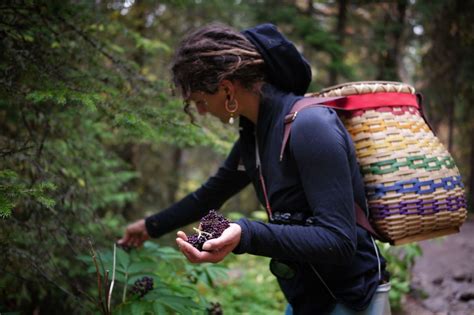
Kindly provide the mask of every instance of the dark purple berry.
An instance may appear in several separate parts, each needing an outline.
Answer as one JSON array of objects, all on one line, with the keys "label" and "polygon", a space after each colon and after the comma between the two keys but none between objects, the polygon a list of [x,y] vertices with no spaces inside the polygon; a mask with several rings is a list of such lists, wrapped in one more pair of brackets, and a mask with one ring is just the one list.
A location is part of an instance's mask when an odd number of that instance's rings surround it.
[{"label": "dark purple berry", "polygon": [[133,287],[132,288],[132,292],[142,297],[146,294],[151,290],[153,289],[153,279],[149,277],[145,276],[143,278],[136,280]]},{"label": "dark purple berry", "polygon": [[201,251],[203,245],[206,241],[211,239],[218,238],[223,232],[223,231],[229,227],[229,221],[225,217],[218,213],[214,210],[210,210],[210,212],[200,220],[200,223],[198,233],[192,235],[188,237],[188,242],[196,248]]},{"label": "dark purple berry", "polygon": [[209,239],[204,235],[199,236],[198,234],[194,234],[188,237],[188,242],[196,248],[201,251],[202,249],[203,244]]}]

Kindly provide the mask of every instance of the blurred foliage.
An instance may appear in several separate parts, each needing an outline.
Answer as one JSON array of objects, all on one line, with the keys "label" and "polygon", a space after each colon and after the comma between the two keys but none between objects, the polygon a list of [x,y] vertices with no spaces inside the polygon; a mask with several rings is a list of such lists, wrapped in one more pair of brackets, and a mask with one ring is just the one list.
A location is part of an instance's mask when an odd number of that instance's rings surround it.
[{"label": "blurred foliage", "polygon": [[387,243],[383,243],[377,242],[382,254],[386,259],[387,263],[387,269],[391,274],[390,282],[391,286],[389,293],[390,307],[391,305],[392,310],[397,311],[401,310],[402,303],[404,302],[404,296],[410,292],[411,269],[415,262],[416,258],[422,255],[421,247],[417,244],[411,244],[394,247]]},{"label": "blurred foliage", "polygon": [[218,302],[222,307],[224,314],[263,314],[276,315],[283,314],[286,307],[287,302],[280,289],[276,279],[270,272],[268,268],[270,258],[247,255],[237,255],[223,261],[228,269],[228,276],[226,280],[217,282],[215,287],[202,293],[211,301]]},{"label": "blurred foliage", "polygon": [[[430,119],[442,140],[454,155],[469,191],[471,210],[474,184],[473,89],[473,64],[474,30],[472,1],[446,0],[431,2],[397,0],[380,2],[362,1],[188,0],[108,0],[86,1],[10,0],[0,4],[0,250],[0,312],[18,311],[22,313],[83,314],[97,311],[96,275],[84,271],[92,265],[88,259],[91,241],[102,256],[104,265],[109,264],[111,244],[121,233],[126,222],[152,213],[167,206],[195,189],[215,170],[237,136],[235,130],[207,118],[198,118],[198,126],[191,125],[170,85],[169,65],[176,42],[191,29],[212,21],[220,21],[242,29],[260,22],[274,22],[303,51],[313,67],[312,91],[349,80],[401,80],[412,84],[426,95],[425,105]],[[145,264],[165,296],[176,296],[174,311],[182,296],[191,297],[195,304],[182,304],[201,311],[208,301],[220,302],[226,313],[281,313],[285,302],[268,270],[266,258],[242,256],[225,259],[227,278],[223,279],[212,271],[220,267],[188,265],[171,250],[148,244],[140,253],[120,254],[120,258]],[[416,245],[399,249],[382,245],[392,276],[391,302],[396,307],[409,286],[409,269],[419,252]],[[223,212],[251,216],[254,210],[262,210],[250,186],[224,205]],[[114,305],[131,306],[132,298],[124,302],[114,294]],[[162,244],[172,243],[174,236],[160,240]],[[155,303],[172,312],[169,303]],[[118,289],[123,289],[124,279],[118,277]],[[259,211],[254,216],[264,219]],[[189,274],[194,282],[189,286]]]}]

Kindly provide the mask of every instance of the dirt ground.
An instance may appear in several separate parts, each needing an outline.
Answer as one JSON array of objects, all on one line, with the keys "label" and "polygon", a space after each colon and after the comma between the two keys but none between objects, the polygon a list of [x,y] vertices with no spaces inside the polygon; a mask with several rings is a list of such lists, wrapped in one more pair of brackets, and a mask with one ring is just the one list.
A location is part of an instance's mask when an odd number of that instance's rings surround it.
[{"label": "dirt ground", "polygon": [[418,258],[412,271],[412,292],[405,301],[403,312],[397,314],[410,315],[474,315],[474,217],[471,216],[461,228],[461,232],[441,239],[437,239],[420,242],[423,252],[423,256]]}]

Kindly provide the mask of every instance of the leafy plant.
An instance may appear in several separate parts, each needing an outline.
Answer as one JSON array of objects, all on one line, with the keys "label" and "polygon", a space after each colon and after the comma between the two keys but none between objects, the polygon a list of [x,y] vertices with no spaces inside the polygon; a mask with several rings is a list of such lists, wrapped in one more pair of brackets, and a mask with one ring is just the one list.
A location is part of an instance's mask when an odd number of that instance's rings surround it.
[{"label": "leafy plant", "polygon": [[268,267],[270,259],[265,257],[249,255],[232,255],[225,259],[223,263],[227,269],[228,277],[224,279],[218,278],[218,282],[213,286],[207,286],[203,287],[203,295],[210,301],[219,303],[222,309],[224,314],[261,314],[278,315],[283,314],[287,302],[283,294],[280,289],[276,279],[270,272]]},{"label": "leafy plant", "polygon": [[[209,304],[201,291],[203,287],[209,288],[213,287],[215,283],[223,280],[227,274],[226,268],[219,265],[209,264],[193,265],[188,263],[181,253],[170,247],[164,247],[152,242],[146,242],[142,249],[133,249],[128,252],[120,248],[116,248],[116,256],[112,250],[98,251],[95,260],[93,256],[78,256],[79,259],[89,264],[88,271],[92,273],[98,272],[103,284],[115,282],[110,301],[114,314],[202,314]],[[146,277],[152,279],[153,289],[142,295],[134,292],[133,287],[136,282]],[[99,297],[105,294],[99,295],[99,289],[96,293]],[[116,278],[111,278],[114,273]],[[115,258],[115,270],[114,267],[114,256]]]},{"label": "leafy plant", "polygon": [[393,310],[401,309],[403,298],[410,290],[411,270],[416,258],[422,255],[421,247],[417,243],[394,247],[387,243],[378,243],[380,249],[387,262],[387,268],[391,275],[390,281],[391,285],[391,289],[389,293],[390,304]]}]

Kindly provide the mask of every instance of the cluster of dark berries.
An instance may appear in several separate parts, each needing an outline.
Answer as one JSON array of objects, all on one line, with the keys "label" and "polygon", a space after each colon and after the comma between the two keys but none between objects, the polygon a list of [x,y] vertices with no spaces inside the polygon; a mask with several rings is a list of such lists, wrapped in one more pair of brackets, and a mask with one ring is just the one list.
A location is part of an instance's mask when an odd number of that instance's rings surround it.
[{"label": "cluster of dark berries", "polygon": [[153,279],[149,277],[145,276],[143,278],[136,280],[133,287],[132,288],[132,292],[142,297],[146,294],[151,290],[153,289]]},{"label": "cluster of dark berries", "polygon": [[208,315],[223,315],[223,311],[221,306],[220,303],[216,302],[217,303],[211,302],[210,304],[207,308]]},{"label": "cluster of dark berries", "polygon": [[211,239],[218,238],[223,232],[223,231],[229,227],[229,221],[225,217],[218,213],[214,210],[210,210],[210,212],[200,220],[199,229],[196,229],[197,233],[192,235],[188,237],[188,242],[196,248],[201,251],[203,245],[206,241]]}]

